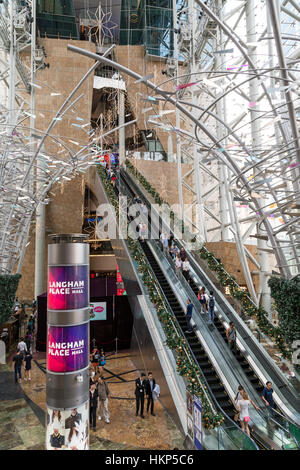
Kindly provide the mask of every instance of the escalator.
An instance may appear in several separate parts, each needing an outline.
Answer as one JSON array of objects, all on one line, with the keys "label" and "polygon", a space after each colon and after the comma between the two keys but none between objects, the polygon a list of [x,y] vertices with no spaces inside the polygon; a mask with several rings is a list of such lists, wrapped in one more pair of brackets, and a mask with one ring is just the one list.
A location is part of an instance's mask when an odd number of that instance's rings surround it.
[{"label": "escalator", "polygon": [[[264,387],[257,376],[255,374],[251,367],[250,367],[248,362],[245,358],[241,353],[241,352],[238,348],[236,351],[232,352],[239,363],[240,367],[241,367],[259,396],[261,396]],[[227,342],[226,333],[225,329],[219,317],[215,316],[214,324],[218,331],[221,337],[223,338],[224,342]],[[191,288],[196,296],[197,296],[199,288],[194,279],[190,276],[189,283]]]},{"label": "escalator", "polygon": [[[153,254],[147,242],[142,242],[141,246],[154,272],[162,290],[187,340],[194,357],[200,368],[210,391],[218,405],[230,420],[234,418],[235,409],[230,398],[223,385],[206,352],[199,341],[195,332],[188,334],[185,313],[174,293],[169,282],[163,272]],[[273,447],[272,439],[267,439],[268,445],[265,444],[264,439],[267,433],[266,416],[260,415],[257,419],[257,432],[256,440],[260,448],[284,448],[289,438],[289,434],[284,430],[287,428],[282,426],[280,430],[284,435],[279,443],[278,439],[275,447]],[[234,356],[247,377],[253,388],[260,396],[263,386],[259,379],[250,367],[248,362],[239,350]],[[131,186],[124,174],[121,179],[131,197],[134,197],[138,192],[132,190]],[[221,321],[216,316],[216,326],[220,336],[225,340],[226,336],[224,328]],[[198,286],[191,277],[190,286],[196,296],[198,292]],[[297,448],[297,444],[291,439],[293,445],[289,448]],[[278,430],[280,426],[277,421],[276,425]]]},{"label": "escalator", "polygon": [[[234,322],[237,333],[242,346],[242,351],[238,350],[235,357],[241,366],[252,385],[254,390],[260,395],[264,383],[268,380],[272,382],[275,388],[274,399],[282,413],[299,428],[300,422],[300,401],[299,396],[290,386],[278,367],[259,343],[253,334],[230,304],[224,294],[215,287],[214,282],[198,262],[195,257],[194,253],[190,252],[185,248],[192,269],[196,276],[196,284],[192,278],[190,285],[194,295],[197,295],[199,284],[205,286],[208,292],[213,289],[220,315],[220,319],[216,319],[216,323],[221,335],[225,340],[225,333],[223,323]],[[136,193],[146,201],[146,205],[150,206],[148,198],[136,182],[131,174],[121,170],[123,177]],[[178,247],[184,246],[183,242],[176,241]]]},{"label": "escalator", "polygon": [[[242,433],[233,420],[236,410],[230,398],[212,364],[206,352],[202,346],[195,332],[189,333],[187,331],[186,315],[177,298],[168,280],[162,271],[151,250],[147,242],[139,241],[140,245],[147,259],[158,282],[169,306],[175,316],[179,326],[189,346],[191,352],[203,375],[207,387],[217,406],[224,415],[231,433],[232,438],[237,440],[236,436]],[[125,178],[121,176],[119,185],[122,186],[121,194],[129,195],[132,202],[135,195],[128,182]],[[255,445],[251,438],[244,435],[244,441],[249,440],[251,449],[251,442]]]},{"label": "escalator", "polygon": [[146,242],[140,242],[141,246],[154,273],[175,316],[184,334],[192,352],[203,374],[216,401],[227,416],[233,419],[235,412],[234,408],[229,397],[213,367],[207,355],[197,337],[195,333],[187,333],[187,325],[185,312],[184,312],[167,280],[155,259],[155,258]]}]

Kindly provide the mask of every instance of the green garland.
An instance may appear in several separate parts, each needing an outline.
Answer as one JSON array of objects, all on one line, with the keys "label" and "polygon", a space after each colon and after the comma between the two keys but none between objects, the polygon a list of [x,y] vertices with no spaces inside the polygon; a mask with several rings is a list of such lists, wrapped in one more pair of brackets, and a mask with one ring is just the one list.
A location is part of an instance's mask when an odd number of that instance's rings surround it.
[{"label": "green garland", "polygon": [[[262,332],[272,338],[284,358],[290,359],[292,354],[290,347],[284,340],[284,328],[275,327],[267,320],[267,312],[261,307],[257,308],[249,297],[239,286],[236,281],[225,269],[222,263],[217,261],[213,253],[209,251],[203,246],[200,250],[200,257],[207,262],[209,269],[217,273],[218,280],[222,286],[229,287],[230,295],[241,303],[243,309],[246,314],[255,318],[259,327]],[[155,201],[160,205],[169,203],[167,203],[161,199],[157,191],[150,184],[142,174],[133,166],[131,162],[127,158],[126,163],[126,168],[134,175],[144,188],[148,192],[152,195]],[[184,223],[173,214],[174,220],[177,218],[178,223]]]},{"label": "green garland", "polygon": [[279,325],[284,341],[290,345],[295,341],[300,339],[300,281],[299,277],[289,280],[279,277],[271,277],[268,282],[269,288],[270,286],[272,296],[275,301],[277,312],[278,310]]},{"label": "green garland", "polygon": [[[176,325],[176,318],[172,312],[170,312],[164,301],[158,282],[153,276],[152,270],[137,240],[127,238],[128,246],[133,258],[136,261],[138,269],[142,276],[142,280],[148,291],[149,297],[157,312],[158,318],[162,325],[166,338],[166,345],[176,353],[176,358],[177,370],[179,374],[187,379],[187,389],[193,394],[201,398],[202,404],[202,415],[205,428],[209,429],[213,429],[223,423],[224,419],[223,415],[220,413],[215,414],[210,404],[205,395],[206,386],[202,379],[201,373],[198,366],[192,357],[185,352],[185,348],[187,344],[179,329]],[[119,212],[119,203],[111,184],[107,179],[105,171],[102,167],[98,167],[98,171],[106,192],[116,212],[117,216]]]},{"label": "green garland", "polygon": [[14,304],[16,293],[21,276],[19,273],[14,275],[0,275],[0,326],[7,321],[12,312],[12,309]]}]

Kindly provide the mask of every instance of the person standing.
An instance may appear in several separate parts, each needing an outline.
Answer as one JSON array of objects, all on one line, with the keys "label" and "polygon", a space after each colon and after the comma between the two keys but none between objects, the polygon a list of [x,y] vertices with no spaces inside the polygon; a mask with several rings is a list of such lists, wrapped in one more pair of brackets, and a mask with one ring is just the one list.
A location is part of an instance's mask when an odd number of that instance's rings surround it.
[{"label": "person standing", "polygon": [[210,291],[210,295],[208,300],[208,304],[209,322],[210,324],[214,324],[215,308],[215,300],[213,291]]},{"label": "person standing", "polygon": [[98,415],[98,419],[100,420],[102,419],[101,414],[102,407],[105,421],[105,423],[109,424],[110,422],[110,415],[109,411],[108,406],[109,389],[107,384],[100,375],[98,378],[97,390],[99,399]]},{"label": "person standing", "polygon": [[261,398],[262,398],[267,407],[270,407],[270,409],[274,409],[275,406],[273,396],[273,391],[272,384],[269,380],[267,383],[266,381],[266,385],[263,390]]},{"label": "person standing", "polygon": [[100,350],[99,365],[99,372],[100,376],[103,376],[104,372],[104,367],[106,364],[106,359],[105,354],[103,349]]},{"label": "person standing", "polygon": [[20,341],[17,346],[17,348],[21,353],[24,356],[27,351],[27,347],[25,341],[24,343],[24,339],[23,336],[20,340]]},{"label": "person standing", "polygon": [[16,355],[13,357],[12,366],[14,368],[15,376],[15,381],[17,384],[18,380],[18,375],[19,377],[19,383],[21,383],[22,378],[21,371],[23,360],[23,355],[22,355],[20,350],[18,348]]},{"label": "person standing", "polygon": [[27,351],[24,358],[25,368],[25,373],[24,380],[27,381],[27,380],[31,381],[31,366],[32,356],[29,351]]},{"label": "person standing", "polygon": [[228,342],[229,348],[230,350],[235,352],[236,350],[236,330],[234,326],[234,324],[232,321],[229,323],[229,327],[226,331],[226,335]]},{"label": "person standing", "polygon": [[181,278],[182,266],[182,261],[179,255],[179,254],[176,255],[175,264],[175,270],[176,274],[179,279]]},{"label": "person standing", "polygon": [[238,401],[243,399],[242,394],[245,391],[243,386],[241,385],[238,386],[238,391],[234,399],[234,403],[237,410],[234,417],[234,421],[236,422],[240,420],[240,413],[238,409],[238,404],[237,406]]},{"label": "person standing", "polygon": [[144,412],[144,397],[146,389],[146,381],[145,377],[146,377],[145,373],[141,373],[141,377],[135,380],[135,384],[136,388],[135,387],[136,405],[136,416],[138,416],[139,412],[139,408],[140,410],[140,415],[144,420],[143,410]]},{"label": "person standing", "polygon": [[247,434],[250,438],[250,433],[249,426],[248,424],[250,420],[249,411],[249,405],[250,403],[254,406],[256,410],[259,410],[259,406],[258,408],[253,401],[249,398],[247,393],[244,390],[242,393],[242,400],[238,400],[237,403],[237,408],[239,411],[240,415],[240,419],[242,430],[247,433]]},{"label": "person standing", "polygon": [[179,254],[182,261],[183,263],[184,261],[185,260],[187,256],[185,251],[183,247],[181,247],[180,250]]},{"label": "person standing", "polygon": [[188,331],[187,329],[187,333],[192,333],[191,321],[193,308],[193,304],[192,304],[190,299],[188,299],[187,304],[186,316]]},{"label": "person standing", "polygon": [[97,372],[97,370],[99,363],[100,353],[97,347],[94,347],[92,351],[91,358],[91,363],[95,373]]},{"label": "person standing", "polygon": [[90,408],[90,425],[93,430],[96,431],[96,414],[99,403],[99,399],[97,390],[95,384],[92,384],[90,388],[89,398]]},{"label": "person standing", "polygon": [[148,373],[148,378],[146,390],[147,400],[147,414],[149,411],[149,407],[150,409],[152,417],[153,416],[155,416],[154,411],[154,406],[153,391],[155,387],[156,383],[155,379],[153,377],[152,371]]},{"label": "person standing", "polygon": [[199,289],[198,294],[198,299],[204,312],[207,312],[207,306],[208,296],[207,296],[205,287],[203,285],[203,287]]},{"label": "person standing", "polygon": [[30,353],[31,347],[32,335],[33,334],[28,331],[27,331],[25,339],[25,343],[27,348],[27,352],[28,350]]},{"label": "person standing", "polygon": [[189,275],[190,269],[190,264],[187,257],[184,261],[182,264],[182,273],[187,282],[190,282],[190,273]]}]

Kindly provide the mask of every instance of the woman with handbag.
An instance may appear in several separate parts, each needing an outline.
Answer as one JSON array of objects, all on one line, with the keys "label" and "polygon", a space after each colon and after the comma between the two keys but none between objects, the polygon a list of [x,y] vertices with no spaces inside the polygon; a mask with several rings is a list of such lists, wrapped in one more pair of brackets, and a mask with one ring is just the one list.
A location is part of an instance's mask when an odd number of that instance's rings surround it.
[{"label": "woman with handbag", "polygon": [[247,434],[250,438],[250,432],[248,422],[249,424],[250,419],[249,412],[248,408],[250,403],[254,406],[256,410],[259,410],[259,406],[258,408],[253,401],[249,398],[247,393],[244,390],[242,393],[242,400],[238,400],[237,405],[237,409],[239,410],[240,414],[240,419],[242,430],[247,433]]}]

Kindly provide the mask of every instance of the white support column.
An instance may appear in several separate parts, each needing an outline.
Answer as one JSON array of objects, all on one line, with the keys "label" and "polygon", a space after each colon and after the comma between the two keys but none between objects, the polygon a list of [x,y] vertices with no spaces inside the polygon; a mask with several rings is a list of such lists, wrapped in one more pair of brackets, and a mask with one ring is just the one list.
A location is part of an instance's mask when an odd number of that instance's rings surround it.
[{"label": "white support column", "polygon": [[[207,240],[207,234],[205,222],[202,193],[202,177],[199,165],[200,157],[196,144],[194,142],[192,151],[194,167],[194,184],[196,195],[196,225],[200,232],[199,234],[204,244]],[[195,77],[194,73],[197,73],[197,65],[195,60],[196,52],[196,41],[197,18],[194,0],[188,0],[188,7],[191,36],[190,47],[190,59],[191,61],[190,66],[192,77],[191,81],[194,81]],[[193,87],[190,89],[191,97],[191,103],[199,104],[200,98],[199,100],[200,95],[195,95]],[[192,133],[196,132],[194,124]],[[192,108],[192,112],[195,112],[195,108]]]},{"label": "white support column", "polygon": [[[219,194],[219,206],[221,226],[221,241],[228,241],[230,237],[228,224],[229,218],[227,202],[226,188],[225,183],[225,178],[227,177],[227,173],[225,165],[219,161],[218,166],[219,179],[220,183]],[[216,114],[221,117],[225,120],[224,112],[225,106],[224,99],[222,99],[217,102],[216,107]],[[223,39],[223,33],[220,27],[217,30],[217,35],[215,43],[216,49],[222,49]],[[216,131],[218,140],[224,138],[224,126],[221,125],[220,121],[216,120]],[[223,0],[217,0],[217,14],[221,20],[223,16]],[[223,58],[223,54],[215,54],[215,61],[216,69],[219,70],[222,64]]]},{"label": "white support column", "polygon": [[125,165],[126,156],[125,147],[125,129],[124,125],[125,121],[125,96],[123,91],[119,90],[119,95],[118,93],[119,99],[119,107],[119,126],[123,126],[119,128],[119,157],[120,167]]},{"label": "white support column", "polygon": [[[267,283],[268,277],[268,273],[270,272],[268,252],[262,251],[267,248],[267,244],[265,240],[257,239],[258,259],[260,267],[258,297],[261,301],[261,304],[271,316],[271,297],[270,290]],[[249,100],[257,104],[249,110],[251,122],[252,144],[253,154],[255,157],[256,149],[261,149],[262,143],[261,136],[260,121],[257,117],[259,112],[259,106],[258,102],[259,92],[259,88],[258,79],[254,79],[249,82]],[[256,0],[248,0],[246,3],[246,18],[247,42],[257,42],[255,10]],[[250,47],[248,53],[255,66],[257,62],[256,48]],[[257,226],[257,232],[260,236],[266,234],[260,231],[259,224]],[[262,206],[264,206],[268,201],[261,199]],[[258,9],[261,8],[261,4],[258,4]]]},{"label": "white support column", "polygon": [[15,122],[15,118],[16,114],[15,109],[15,86],[16,60],[16,34],[14,25],[15,13],[15,0],[10,0],[9,4],[10,26],[10,43],[9,62],[10,66],[9,71],[9,104],[8,102],[9,110],[9,124],[14,126]]},{"label": "white support column", "polygon": [[[184,211],[183,200],[182,181],[182,177],[181,158],[182,160],[181,151],[181,140],[180,135],[178,132],[176,135],[176,144],[177,166],[178,193],[179,198],[180,214],[179,213],[180,218],[184,221]],[[176,76],[178,77],[179,73],[178,68],[178,59],[179,57],[178,52],[178,48],[177,35],[174,31],[174,57],[176,61]],[[176,0],[173,0],[173,29],[175,29],[177,24],[177,9]],[[180,112],[176,107],[176,128],[180,130]],[[176,78],[175,83],[178,84],[178,80]]]},{"label": "white support column", "polygon": [[[39,204],[36,209],[35,240],[35,274],[34,295],[35,299],[45,291],[45,211],[45,204]],[[36,0],[32,0],[32,15],[33,21],[31,24],[31,83],[34,84],[36,76],[36,64],[35,60],[36,52]],[[31,143],[31,149],[33,153],[35,150],[35,139],[32,134],[35,127],[35,121],[34,117],[35,113],[35,87],[31,85],[31,95],[30,99],[31,107],[30,125]],[[41,171],[39,168],[42,163],[42,161],[37,157],[36,180],[36,192],[38,192],[40,186],[39,179]]]}]

